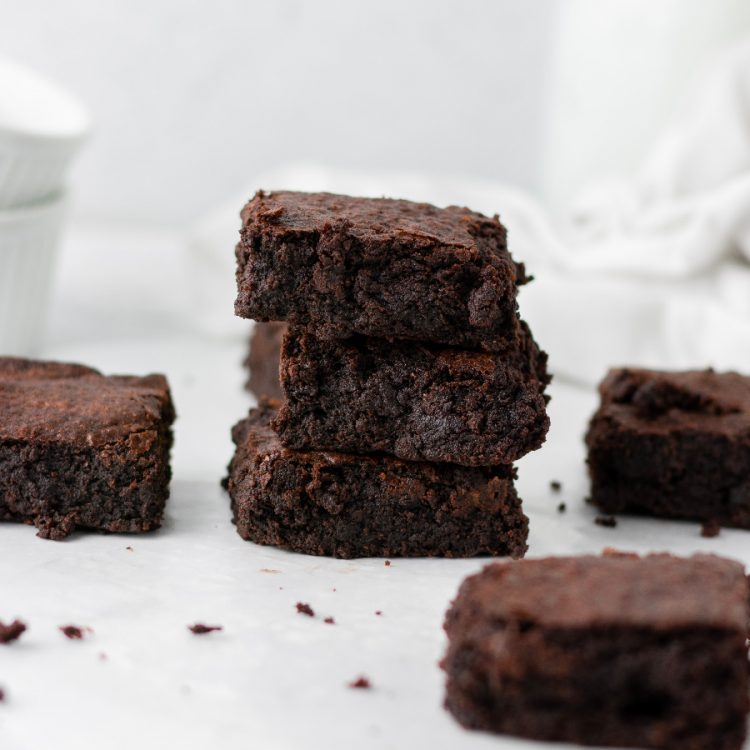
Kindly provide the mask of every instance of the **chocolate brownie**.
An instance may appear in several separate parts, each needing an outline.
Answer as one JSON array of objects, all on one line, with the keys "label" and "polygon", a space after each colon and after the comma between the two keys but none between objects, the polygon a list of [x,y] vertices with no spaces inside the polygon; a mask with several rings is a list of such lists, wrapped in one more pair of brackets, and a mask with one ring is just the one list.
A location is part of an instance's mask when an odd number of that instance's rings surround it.
[{"label": "chocolate brownie", "polygon": [[286,400],[274,425],[284,446],[295,449],[338,450],[355,453],[382,451],[407,460],[438,461],[474,466],[510,463],[543,444],[548,428],[544,388],[549,379],[546,370],[546,355],[539,350],[524,325],[524,344],[503,354],[467,351],[412,342],[356,337],[343,341],[328,341],[292,326],[283,340],[281,374]]},{"label": "chocolate brownie", "polygon": [[458,207],[441,208],[402,200],[358,198],[322,193],[260,192],[243,208],[241,238],[236,250],[238,295],[235,310],[238,316],[260,320],[283,320],[314,329],[322,338],[345,338],[352,334],[432,342],[493,351],[503,350],[517,336],[516,298],[517,286],[527,281],[523,265],[515,262],[507,251],[505,227],[498,220]]},{"label": "chocolate brownie", "polygon": [[748,582],[741,564],[710,555],[678,558],[667,555],[638,556],[610,554],[604,557],[591,556],[537,559],[495,564],[464,581],[445,621],[450,646],[442,665],[447,674],[447,707],[465,727],[548,741],[667,750],[740,750],[745,737],[748,706]]},{"label": "chocolate brownie", "polygon": [[587,437],[592,502],[607,513],[625,512],[642,513],[665,517],[717,522],[721,525],[750,528],[750,378],[734,373],[719,373],[711,371],[661,372],[638,369],[617,369],[611,371],[600,386],[601,405],[591,421]]},{"label": "chocolate brownie", "polygon": [[511,555],[518,558],[525,553],[528,523],[514,488],[512,467],[470,468],[448,464],[403,461],[386,455],[360,456],[336,452],[298,452],[284,448],[269,425],[278,402],[265,402],[232,430],[237,449],[230,465],[228,486],[237,530],[245,539],[298,552],[342,558],[384,556],[431,556],[464,557],[480,555]]},{"label": "chocolate brownie", "polygon": [[0,520],[34,524],[42,538],[62,539],[78,528],[117,532],[143,532],[159,527],[169,492],[171,432],[174,412],[166,379],[160,375],[141,377],[119,376],[106,377],[90,367],[0,357]]},{"label": "chocolate brownie", "polygon": [[254,326],[250,342],[250,349],[245,364],[249,371],[249,378],[246,387],[258,398],[265,396],[278,399],[283,398],[279,375],[281,341],[287,326],[284,322],[258,322]]}]

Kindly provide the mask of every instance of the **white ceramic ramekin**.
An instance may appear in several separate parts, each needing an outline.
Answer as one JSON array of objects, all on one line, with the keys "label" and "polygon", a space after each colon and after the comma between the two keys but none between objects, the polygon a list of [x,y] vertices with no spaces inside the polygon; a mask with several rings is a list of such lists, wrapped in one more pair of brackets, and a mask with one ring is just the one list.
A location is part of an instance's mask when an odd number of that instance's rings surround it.
[{"label": "white ceramic ramekin", "polygon": [[53,199],[24,208],[0,211],[0,355],[28,356],[36,353],[41,342],[50,295],[49,293],[66,202],[63,195]]},{"label": "white ceramic ramekin", "polygon": [[0,59],[0,209],[8,209],[50,199],[62,191],[70,162],[90,132],[90,120],[86,109],[66,92],[53,83],[16,63]]}]

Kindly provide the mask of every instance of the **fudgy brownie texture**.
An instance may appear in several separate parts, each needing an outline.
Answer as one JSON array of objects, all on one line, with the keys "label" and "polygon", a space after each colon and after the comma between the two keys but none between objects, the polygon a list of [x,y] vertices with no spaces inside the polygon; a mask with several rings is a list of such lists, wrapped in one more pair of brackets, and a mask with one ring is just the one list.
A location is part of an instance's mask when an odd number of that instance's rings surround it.
[{"label": "fudgy brownie texture", "polygon": [[626,512],[643,513],[666,517],[718,522],[722,525],[750,528],[750,378],[734,373],[718,373],[711,371],[661,372],[636,369],[617,369],[610,372],[600,386],[601,406],[593,417],[586,437],[592,502],[607,513]]},{"label": "fudgy brownie texture", "polygon": [[516,288],[527,281],[523,265],[513,261],[506,247],[506,230],[499,221],[460,207],[441,208],[402,200],[358,198],[322,193],[260,192],[243,208],[241,238],[236,250],[238,295],[234,309],[239,316],[259,320],[282,320],[313,328],[321,338],[345,338],[353,334],[431,342],[496,351],[503,349],[518,336]]},{"label": "fudgy brownie texture", "polygon": [[279,374],[281,341],[287,326],[284,322],[257,322],[254,326],[250,342],[250,349],[245,364],[249,371],[249,377],[246,388],[258,398],[264,396],[277,399],[283,398]]},{"label": "fudgy brownie texture", "polygon": [[514,488],[512,467],[470,468],[450,464],[411,462],[383,455],[360,456],[334,452],[299,452],[283,448],[269,425],[277,403],[267,402],[234,427],[233,436],[237,449],[229,468],[229,488],[237,531],[245,539],[298,552],[344,558],[379,556],[431,556],[464,557],[480,555],[523,555],[526,548],[528,522]]},{"label": "fudgy brownie texture", "polygon": [[293,326],[289,328],[282,344],[281,377],[286,399],[274,424],[284,445],[293,449],[337,450],[354,453],[385,452],[407,460],[450,462],[474,467],[510,463],[542,445],[549,427],[544,390],[549,378],[546,371],[546,355],[539,350],[524,324],[522,344],[502,354],[466,351],[411,342],[356,337],[343,341],[327,341]]},{"label": "fudgy brownie texture", "polygon": [[160,375],[141,377],[118,376],[106,377],[89,367],[0,357],[0,520],[34,524],[42,538],[62,539],[78,528],[117,532],[143,532],[159,527],[169,492],[171,432],[174,412],[166,379]]},{"label": "fudgy brownie texture", "polygon": [[446,706],[465,727],[548,741],[562,741],[589,745],[628,746],[666,750],[740,750],[745,737],[748,706],[748,582],[741,564],[705,554],[683,559],[666,555],[638,556],[611,554],[605,557],[547,558],[492,565],[464,581],[445,621],[450,646],[442,665],[447,674]]}]

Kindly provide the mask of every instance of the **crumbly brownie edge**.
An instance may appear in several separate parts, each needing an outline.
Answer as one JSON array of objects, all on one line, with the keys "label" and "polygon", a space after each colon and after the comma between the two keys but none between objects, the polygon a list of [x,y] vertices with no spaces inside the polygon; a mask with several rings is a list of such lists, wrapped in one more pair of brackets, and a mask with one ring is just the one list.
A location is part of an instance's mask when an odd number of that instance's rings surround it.
[{"label": "crumbly brownie edge", "polygon": [[160,527],[168,497],[171,474],[170,455],[174,410],[170,399],[164,403],[161,422],[153,429],[131,434],[128,439],[99,447],[22,443],[10,441],[0,443],[0,520],[21,522],[36,526],[39,537],[62,540],[78,529],[139,534]]},{"label": "crumbly brownie edge", "polygon": [[[388,220],[368,232],[351,231],[359,209],[357,199],[330,198],[346,200],[337,218],[314,221],[308,225],[284,221],[290,193],[257,195],[243,211],[244,225],[236,252],[238,294],[235,309],[237,315],[264,321],[285,320],[295,324],[314,327],[319,337],[339,339],[354,334],[436,342],[469,348],[504,349],[515,334],[516,286],[527,281],[522,264],[516,264],[507,252],[504,227],[497,221],[463,209],[446,209],[440,214],[466,232],[466,244],[439,239],[428,231],[382,231]],[[430,214],[440,210],[429,206],[423,208]],[[383,206],[406,203],[384,201]],[[303,195],[298,200],[317,198]],[[362,198],[365,205],[373,202]]]},{"label": "crumbly brownie edge", "polygon": [[229,468],[228,486],[237,530],[244,539],[305,553],[346,558],[359,557],[508,555],[519,558],[525,553],[528,523],[512,483],[512,468],[479,469],[448,465],[407,462],[385,456],[354,456],[335,453],[299,452],[283,449],[267,425],[272,413],[251,412],[251,418],[236,425],[233,434],[237,449]]},{"label": "crumbly brownie edge", "polygon": [[543,444],[550,423],[546,412],[546,359],[529,336],[526,344],[503,355],[463,351],[406,342],[389,342],[361,337],[337,342],[326,341],[292,326],[283,341],[281,373],[286,399],[274,424],[284,445],[293,449],[339,450],[353,453],[386,452],[407,460],[448,462],[471,466],[509,464]]}]

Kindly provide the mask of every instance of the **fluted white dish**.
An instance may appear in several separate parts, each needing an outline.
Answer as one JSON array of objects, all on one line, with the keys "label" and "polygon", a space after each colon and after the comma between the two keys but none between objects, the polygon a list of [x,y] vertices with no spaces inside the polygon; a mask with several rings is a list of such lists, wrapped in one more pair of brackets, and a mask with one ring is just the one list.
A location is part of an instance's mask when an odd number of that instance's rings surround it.
[{"label": "fluted white dish", "polygon": [[90,118],[85,108],[72,96],[52,82],[15,62],[0,60],[0,209],[12,208],[50,199],[62,191],[70,163],[90,132]]},{"label": "fluted white dish", "polygon": [[63,195],[28,207],[0,211],[0,355],[28,356],[36,353],[41,342],[50,294],[50,284],[54,268],[66,201]]}]

